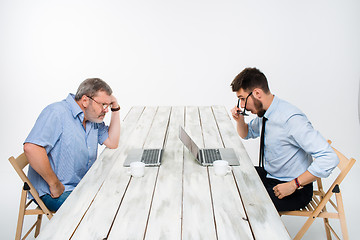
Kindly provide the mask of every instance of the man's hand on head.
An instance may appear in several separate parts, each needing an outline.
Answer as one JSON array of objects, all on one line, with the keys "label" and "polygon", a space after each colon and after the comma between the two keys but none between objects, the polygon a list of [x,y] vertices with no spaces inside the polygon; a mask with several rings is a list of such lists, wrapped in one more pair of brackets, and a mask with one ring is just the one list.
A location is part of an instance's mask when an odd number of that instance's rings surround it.
[{"label": "man's hand on head", "polygon": [[113,95],[109,96],[111,97],[111,108],[114,109],[121,107],[120,106],[117,101],[116,97]]}]

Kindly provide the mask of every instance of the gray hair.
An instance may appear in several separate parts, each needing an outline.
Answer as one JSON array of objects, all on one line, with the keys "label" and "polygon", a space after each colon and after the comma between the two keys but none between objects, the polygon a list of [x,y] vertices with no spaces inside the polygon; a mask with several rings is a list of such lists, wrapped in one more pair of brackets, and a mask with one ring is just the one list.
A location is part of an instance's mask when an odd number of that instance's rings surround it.
[{"label": "gray hair", "polygon": [[79,85],[77,92],[75,96],[75,100],[77,101],[81,99],[83,95],[89,96],[90,97],[94,97],[98,91],[105,91],[109,96],[112,94],[112,90],[108,84],[104,81],[99,78],[89,78],[85,80]]}]

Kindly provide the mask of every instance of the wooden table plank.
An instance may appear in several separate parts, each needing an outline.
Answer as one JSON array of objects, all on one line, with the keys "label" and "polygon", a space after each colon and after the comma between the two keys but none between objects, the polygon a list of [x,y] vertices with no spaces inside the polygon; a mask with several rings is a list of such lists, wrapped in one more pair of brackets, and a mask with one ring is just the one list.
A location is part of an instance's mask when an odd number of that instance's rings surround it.
[{"label": "wooden table plank", "polygon": [[171,111],[170,121],[167,134],[164,152],[162,158],[162,163],[160,167],[150,214],[145,239],[181,239],[181,216],[182,210],[181,206],[182,200],[182,183],[183,161],[183,145],[179,139],[179,126],[184,126],[184,107],[173,107]]},{"label": "wooden table plank", "polygon": [[[217,239],[216,233],[211,198],[207,168],[199,165],[195,160],[188,150],[184,146],[184,162],[183,185],[183,231],[182,235],[183,239]],[[199,112],[197,107],[186,107],[185,120],[185,128],[188,133],[200,148],[204,147],[199,116]]]},{"label": "wooden table plank", "polygon": [[[126,191],[127,186],[131,178],[131,176],[127,174],[127,169],[122,166],[129,150],[133,148],[142,148],[152,124],[152,120],[156,114],[157,108],[155,107],[146,107],[139,120],[135,125],[134,129],[131,134],[126,138],[121,139],[125,144],[124,149],[120,150],[115,163],[113,166],[97,196],[89,209],[75,233],[72,239],[102,239],[107,237],[110,228],[114,220],[114,218],[120,203]],[[101,154],[106,154],[106,150]]]},{"label": "wooden table plank", "polygon": [[158,177],[154,194],[152,206],[148,222],[147,230],[145,238],[150,240],[157,239],[173,239],[171,240],[181,239],[182,209],[182,184],[183,162],[183,143],[178,139],[179,131],[179,126],[184,126],[184,107],[173,107],[171,113],[164,151],[162,158],[162,163],[159,169]]},{"label": "wooden table plank", "polygon": [[[144,177],[140,178],[131,178],[131,180],[115,220],[112,228],[108,237],[108,239],[143,239],[144,237],[149,213],[151,206],[152,198],[157,178],[158,167],[151,167],[146,168]],[[171,107],[159,107],[146,140],[144,148],[162,148],[164,145],[164,141],[168,125]]]},{"label": "wooden table plank", "polygon": [[238,135],[230,117],[225,108],[221,106],[214,106],[212,107],[225,147],[235,148],[234,149],[240,157],[240,167],[233,167],[233,173],[240,191],[241,196],[255,239],[291,239],[279,216],[259,177],[258,176],[254,167]]},{"label": "wooden table plank", "polygon": [[[236,184],[232,173],[222,177],[217,176],[214,174],[213,167],[208,167],[214,210],[218,239],[253,239],[252,233],[248,222]],[[199,107],[200,115],[205,145],[206,148],[223,148],[223,143],[219,133],[217,125],[211,107]]]},{"label": "wooden table plank", "polygon": [[116,150],[107,149],[106,153],[100,155],[88,172],[54,216],[48,224],[46,228],[43,229],[37,239],[70,239],[78,224],[89,207],[101,186],[105,178],[113,165],[115,160],[114,157],[117,151],[121,151],[124,141],[131,133],[133,128],[144,110],[144,107],[133,107],[127,115],[126,120],[120,125],[122,126],[119,148]]}]

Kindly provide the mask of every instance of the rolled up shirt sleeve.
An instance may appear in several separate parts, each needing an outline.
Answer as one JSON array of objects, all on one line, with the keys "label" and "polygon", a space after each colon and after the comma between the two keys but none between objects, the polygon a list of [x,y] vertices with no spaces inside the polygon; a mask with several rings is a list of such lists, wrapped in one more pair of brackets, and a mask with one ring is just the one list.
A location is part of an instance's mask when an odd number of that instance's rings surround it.
[{"label": "rolled up shirt sleeve", "polygon": [[108,130],[109,128],[110,127],[106,126],[104,122],[98,124],[98,143],[102,145],[103,143],[109,136]]},{"label": "rolled up shirt sleeve", "polygon": [[248,123],[248,133],[246,137],[243,139],[251,139],[256,138],[260,136],[261,122],[259,117],[257,117],[253,119]]},{"label": "rolled up shirt sleeve", "polygon": [[326,140],[318,131],[313,128],[311,124],[308,120],[305,115],[300,114],[296,114],[287,120],[286,126],[289,132],[289,135],[296,144],[307,153],[314,159],[310,165],[307,170],[313,175],[321,178],[328,177],[333,170],[338,164],[339,160],[336,154]]}]

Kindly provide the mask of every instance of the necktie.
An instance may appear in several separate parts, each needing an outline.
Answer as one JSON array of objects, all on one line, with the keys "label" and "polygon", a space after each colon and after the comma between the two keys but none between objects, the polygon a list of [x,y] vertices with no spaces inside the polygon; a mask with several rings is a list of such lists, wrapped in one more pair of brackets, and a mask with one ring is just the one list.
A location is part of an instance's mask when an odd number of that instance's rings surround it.
[{"label": "necktie", "polygon": [[267,118],[263,117],[262,120],[262,127],[260,141],[260,145],[259,162],[259,167],[264,167],[264,138],[265,128],[265,124],[267,120]]}]

